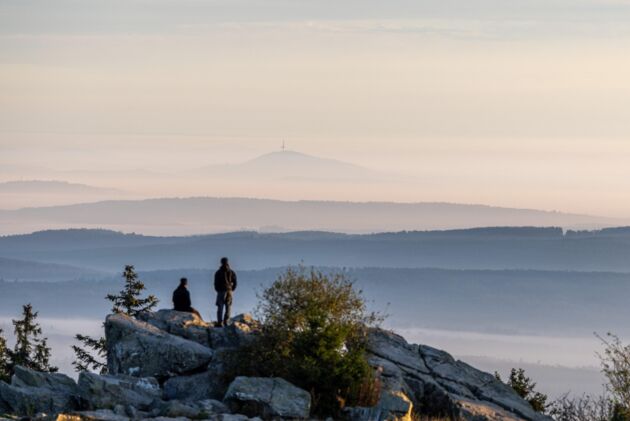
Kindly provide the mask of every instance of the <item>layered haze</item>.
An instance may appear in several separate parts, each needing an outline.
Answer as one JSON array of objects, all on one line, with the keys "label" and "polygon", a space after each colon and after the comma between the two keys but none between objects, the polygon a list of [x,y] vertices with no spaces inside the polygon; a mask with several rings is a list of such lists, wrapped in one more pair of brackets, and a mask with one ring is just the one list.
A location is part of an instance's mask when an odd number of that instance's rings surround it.
[{"label": "layered haze", "polygon": [[596,352],[603,346],[593,333],[617,332],[627,343],[630,317],[630,165],[630,0],[350,0],[346,1],[258,0],[23,0],[0,2],[0,328],[9,333],[22,304],[33,303],[53,347],[53,362],[70,373],[72,336],[77,333],[100,334],[103,317],[112,309],[103,296],[121,289],[121,268],[134,263],[149,291],[160,297],[162,309],[171,307],[170,296],[180,277],[188,276],[194,305],[206,317],[215,310],[209,281],[220,257],[228,255],[239,277],[235,311],[252,311],[257,293],[288,266],[303,265],[349,274],[366,296],[370,307],[390,314],[385,324],[411,340],[442,348],[490,372],[524,366],[542,391],[552,395],[599,393],[603,381]]},{"label": "layered haze", "polygon": [[[36,178],[47,170],[62,171],[52,179],[126,190],[133,184],[135,193],[150,197],[203,195],[261,197],[288,200],[307,199],[471,203],[619,217],[630,215],[630,206],[623,193],[628,190],[629,72],[629,2],[613,0],[473,0],[468,2],[406,1],[294,2],[161,0],[148,4],[140,0],[104,2],[65,0],[53,3],[32,0],[0,4],[0,175],[4,181]],[[306,182],[297,189],[267,182],[241,189],[222,182],[201,185],[164,175],[212,165],[236,164],[279,149],[283,139],[292,150],[348,162],[380,172],[413,176],[414,182],[332,186]]]}]

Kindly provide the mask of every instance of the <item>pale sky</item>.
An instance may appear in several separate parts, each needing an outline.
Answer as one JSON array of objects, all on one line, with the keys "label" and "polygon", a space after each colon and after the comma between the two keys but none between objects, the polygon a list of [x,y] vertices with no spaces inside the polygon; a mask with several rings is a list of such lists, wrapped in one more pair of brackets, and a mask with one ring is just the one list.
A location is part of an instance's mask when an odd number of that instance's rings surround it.
[{"label": "pale sky", "polygon": [[[284,138],[291,149],[359,164],[382,171],[408,174],[420,180],[412,187],[374,187],[366,193],[344,196],[363,200],[446,201],[547,209],[630,217],[630,37],[630,0],[389,0],[311,1],[289,0],[58,0],[0,0],[0,165],[15,170],[2,178],[29,177],[31,168],[114,170],[133,168],[169,171],[215,163],[238,162],[278,148]],[[258,196],[282,197],[282,192],[258,185]],[[316,190],[304,192],[304,198],[338,198]]]}]

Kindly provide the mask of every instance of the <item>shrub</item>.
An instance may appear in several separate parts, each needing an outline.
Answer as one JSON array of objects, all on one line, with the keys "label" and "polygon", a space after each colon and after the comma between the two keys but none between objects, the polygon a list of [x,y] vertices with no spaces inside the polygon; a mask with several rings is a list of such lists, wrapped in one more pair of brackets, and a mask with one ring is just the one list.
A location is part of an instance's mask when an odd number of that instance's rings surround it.
[{"label": "shrub", "polygon": [[615,412],[617,419],[624,420],[630,420],[630,345],[624,345],[620,338],[614,334],[608,333],[606,339],[598,336],[605,346],[605,350],[600,356],[602,366],[602,370],[608,381],[610,390],[615,406]]},{"label": "shrub", "polygon": [[610,421],[613,416],[614,406],[606,392],[603,395],[594,397],[589,395],[584,395],[580,397],[570,397],[566,395],[559,398],[550,404],[547,412],[557,421]]},{"label": "shrub", "polygon": [[372,370],[365,358],[368,328],[378,323],[382,319],[378,314],[368,312],[360,291],[355,290],[351,281],[343,274],[326,275],[320,272],[301,267],[297,269],[289,269],[259,296],[260,301],[255,313],[261,322],[260,332],[250,345],[237,352],[233,367],[235,375],[250,375],[283,378],[311,393],[314,413],[321,415],[337,415],[344,405],[373,405],[378,397],[378,383]]}]

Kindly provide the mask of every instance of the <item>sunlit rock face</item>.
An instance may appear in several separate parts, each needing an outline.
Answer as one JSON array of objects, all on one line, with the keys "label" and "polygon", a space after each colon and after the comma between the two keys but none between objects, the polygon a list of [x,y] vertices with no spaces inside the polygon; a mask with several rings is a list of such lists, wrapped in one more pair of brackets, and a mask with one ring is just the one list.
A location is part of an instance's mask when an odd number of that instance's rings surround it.
[{"label": "sunlit rock face", "polygon": [[[232,421],[254,419],[292,420],[310,418],[311,394],[280,378],[259,378],[239,377],[230,382],[224,372],[225,356],[252,340],[259,328],[259,323],[248,315],[237,316],[225,328],[215,328],[192,314],[166,310],[140,314],[137,319],[122,314],[108,315],[105,325],[108,355],[108,375],[81,373],[78,383],[63,374],[39,373],[18,366],[10,384],[0,382],[0,412],[18,416],[57,415],[57,421],[126,421],[134,419],[202,419]],[[368,361],[373,368],[381,386],[378,402],[374,407],[359,407],[345,408],[345,418],[355,421],[411,421],[416,414],[447,419],[478,421],[541,421],[550,419],[536,412],[510,388],[491,376],[455,359],[447,353],[428,346],[409,344],[399,335],[380,329],[372,329],[369,334]]]}]

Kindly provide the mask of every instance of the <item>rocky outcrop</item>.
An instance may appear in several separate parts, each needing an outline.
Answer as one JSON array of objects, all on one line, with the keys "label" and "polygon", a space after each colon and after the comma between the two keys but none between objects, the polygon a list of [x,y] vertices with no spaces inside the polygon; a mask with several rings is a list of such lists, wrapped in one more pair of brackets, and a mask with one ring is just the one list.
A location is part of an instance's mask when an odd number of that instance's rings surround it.
[{"label": "rocky outcrop", "polygon": [[[461,361],[457,361],[447,353],[427,346],[408,344],[401,336],[376,328],[370,333],[369,363],[379,371],[385,391],[407,397],[419,413],[468,420],[523,420],[539,421],[551,419],[536,412],[508,386],[499,381],[492,375],[478,370]],[[395,414],[391,409],[391,400],[383,394],[377,408],[383,408],[378,418],[383,420]]]},{"label": "rocky outcrop", "polygon": [[183,374],[190,374],[206,367],[211,360],[214,352],[208,347],[173,334],[168,333],[149,323],[134,319],[124,314],[115,314],[107,317],[105,325],[105,332],[107,341],[108,361],[108,369],[111,374],[123,374],[132,376],[166,378]]},{"label": "rocky outcrop", "polygon": [[179,312],[171,310],[160,310],[156,312],[149,311],[141,313],[138,317],[139,320],[146,322],[155,327],[163,331],[198,343],[205,346],[209,346],[209,333],[210,325],[193,313],[183,312]]},{"label": "rocky outcrop", "polygon": [[230,385],[224,399],[225,403],[235,412],[251,416],[259,416],[265,419],[285,418],[292,419],[305,419],[309,417],[311,402],[311,398],[309,393],[280,378],[263,378],[237,377]]},{"label": "rocky outcrop", "polygon": [[93,409],[113,409],[118,405],[127,406],[131,406],[139,410],[148,410],[155,406],[162,397],[162,392],[156,378],[139,378],[127,376],[121,376],[99,375],[92,373],[82,372],[79,377],[78,386],[81,396],[89,405]]},{"label": "rocky outcrop", "polygon": [[[0,382],[0,415],[4,412],[26,417],[38,413],[61,414],[56,421],[127,421],[145,419],[164,421],[199,419],[222,421],[237,421],[253,419],[308,419],[312,399],[309,393],[279,378],[255,378],[239,377],[230,383],[224,369],[227,354],[249,342],[260,326],[249,316],[238,316],[225,328],[214,328],[190,313],[161,310],[142,314],[136,319],[120,314],[108,316],[105,327],[107,342],[109,376],[82,372],[77,383],[63,374],[40,373],[20,367],[16,368],[10,384]],[[549,419],[535,411],[510,388],[491,376],[455,359],[447,353],[428,346],[409,344],[399,335],[380,329],[370,331],[368,360],[381,384],[378,402],[374,407],[345,408],[346,419],[354,421],[409,421],[417,414],[456,420],[485,421],[541,421]]]}]

